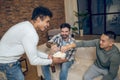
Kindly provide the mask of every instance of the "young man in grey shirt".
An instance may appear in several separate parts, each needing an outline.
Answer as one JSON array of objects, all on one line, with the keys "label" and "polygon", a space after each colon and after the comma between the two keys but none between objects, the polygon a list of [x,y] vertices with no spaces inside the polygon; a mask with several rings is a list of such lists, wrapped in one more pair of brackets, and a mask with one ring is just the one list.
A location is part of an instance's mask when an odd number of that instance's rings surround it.
[{"label": "young man in grey shirt", "polygon": [[116,35],[115,33],[111,31],[109,31],[105,32],[105,33],[101,35],[100,39],[91,40],[87,41],[81,41],[76,43],[76,46],[79,47],[96,47],[96,57],[97,57],[94,63],[86,72],[83,77],[83,80],[92,80],[96,77],[101,75],[103,76],[102,80],[118,80],[117,77],[118,69],[119,69],[120,53],[118,49],[114,44],[115,38],[116,40]]}]

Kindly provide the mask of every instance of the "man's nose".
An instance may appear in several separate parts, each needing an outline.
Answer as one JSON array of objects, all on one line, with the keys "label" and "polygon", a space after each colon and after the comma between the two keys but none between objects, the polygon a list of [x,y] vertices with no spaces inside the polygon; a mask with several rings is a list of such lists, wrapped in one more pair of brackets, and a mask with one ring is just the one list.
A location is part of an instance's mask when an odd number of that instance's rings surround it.
[{"label": "man's nose", "polygon": [[47,25],[48,26],[50,26],[49,22]]}]

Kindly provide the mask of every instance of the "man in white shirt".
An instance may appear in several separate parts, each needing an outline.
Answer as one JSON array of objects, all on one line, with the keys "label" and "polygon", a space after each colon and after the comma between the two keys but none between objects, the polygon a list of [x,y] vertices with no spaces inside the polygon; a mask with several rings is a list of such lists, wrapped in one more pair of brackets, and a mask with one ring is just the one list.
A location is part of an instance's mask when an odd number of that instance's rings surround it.
[{"label": "man in white shirt", "polygon": [[5,74],[7,78],[7,80],[24,80],[24,78],[23,74],[21,70],[19,61],[18,61],[23,54],[26,53],[27,56],[31,65],[48,65],[54,63],[60,63],[59,59],[56,58],[52,58],[52,57],[37,50],[37,46],[39,39],[38,35],[36,31],[37,29],[41,29],[39,30],[44,31],[48,26],[49,28],[49,24],[51,17],[52,19],[52,12],[47,8],[41,6],[34,8],[32,16],[31,21],[25,21],[17,24],[13,26],[5,33],[0,42],[0,72],[1,72]]}]

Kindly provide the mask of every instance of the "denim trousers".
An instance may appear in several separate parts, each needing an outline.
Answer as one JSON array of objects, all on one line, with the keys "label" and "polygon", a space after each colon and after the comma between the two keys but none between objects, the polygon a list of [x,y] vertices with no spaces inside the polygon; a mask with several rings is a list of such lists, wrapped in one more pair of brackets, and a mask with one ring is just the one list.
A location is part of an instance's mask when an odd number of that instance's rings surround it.
[{"label": "denim trousers", "polygon": [[[69,68],[71,67],[74,62],[73,60],[71,61],[65,62],[60,64],[60,71],[59,80],[67,80],[68,72]],[[44,76],[45,80],[51,80],[51,76],[50,69],[49,70],[50,65],[43,65],[45,66],[41,66],[42,72]],[[58,79],[57,78],[57,80],[58,80]]]},{"label": "denim trousers", "polygon": [[[5,74],[5,75],[7,79],[8,80],[24,80],[24,76],[21,69],[20,62],[18,60],[17,62],[7,63],[2,64],[4,63],[0,63],[0,72],[4,74]],[[4,80],[3,78],[2,80]],[[1,79],[0,78],[0,80],[1,80]]]},{"label": "denim trousers", "polygon": [[[101,69],[99,68],[94,64],[91,66],[90,67],[85,73],[83,77],[83,80],[95,80],[93,79],[101,75],[103,76],[107,74],[108,74],[108,70],[106,69]],[[118,77],[118,76],[113,80],[119,80]]]}]

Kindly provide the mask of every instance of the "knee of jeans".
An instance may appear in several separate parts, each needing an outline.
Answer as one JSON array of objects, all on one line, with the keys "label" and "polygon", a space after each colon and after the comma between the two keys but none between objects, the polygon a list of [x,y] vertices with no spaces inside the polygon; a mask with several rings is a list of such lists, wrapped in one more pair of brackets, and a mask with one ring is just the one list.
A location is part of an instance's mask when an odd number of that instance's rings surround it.
[{"label": "knee of jeans", "polygon": [[72,65],[73,64],[62,64],[62,70],[64,71],[69,69]]},{"label": "knee of jeans", "polygon": [[46,65],[48,66],[41,66],[41,69],[44,70],[49,69],[50,66]]},{"label": "knee of jeans", "polygon": [[89,80],[90,78],[90,76],[86,74],[83,75],[83,80]]}]

